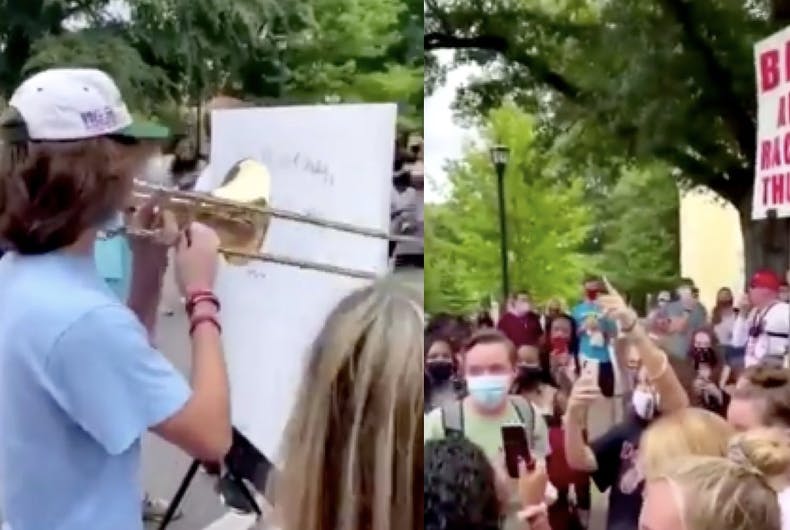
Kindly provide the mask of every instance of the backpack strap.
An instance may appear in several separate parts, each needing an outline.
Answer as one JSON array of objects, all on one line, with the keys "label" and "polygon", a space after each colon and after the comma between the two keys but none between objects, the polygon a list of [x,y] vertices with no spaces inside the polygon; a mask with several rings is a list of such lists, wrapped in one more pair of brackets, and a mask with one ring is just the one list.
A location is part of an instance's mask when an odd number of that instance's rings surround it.
[{"label": "backpack strap", "polygon": [[510,396],[509,400],[515,411],[520,421],[523,425],[527,432],[527,436],[531,446],[534,444],[535,420],[535,411],[531,403],[527,400],[518,396]]},{"label": "backpack strap", "polygon": [[442,424],[445,436],[445,437],[454,436],[464,436],[464,417],[463,404],[462,400],[456,400],[448,403],[444,403],[441,407],[441,412]]}]

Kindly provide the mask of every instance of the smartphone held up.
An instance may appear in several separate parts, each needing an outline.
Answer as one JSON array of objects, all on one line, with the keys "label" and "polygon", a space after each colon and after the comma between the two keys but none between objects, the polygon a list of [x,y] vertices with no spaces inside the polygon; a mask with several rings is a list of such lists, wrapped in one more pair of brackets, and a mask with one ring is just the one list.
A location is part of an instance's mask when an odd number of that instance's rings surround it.
[{"label": "smartphone held up", "polygon": [[535,466],[535,462],[532,456],[524,427],[522,424],[508,424],[501,427],[502,436],[506,468],[509,476],[514,479],[519,478],[519,462],[524,461],[528,470],[534,470]]}]

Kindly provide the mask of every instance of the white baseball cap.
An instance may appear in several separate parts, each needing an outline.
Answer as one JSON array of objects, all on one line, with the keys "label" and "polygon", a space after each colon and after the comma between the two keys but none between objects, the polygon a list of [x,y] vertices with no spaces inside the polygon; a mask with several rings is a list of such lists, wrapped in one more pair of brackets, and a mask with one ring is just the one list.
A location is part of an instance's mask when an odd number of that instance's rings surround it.
[{"label": "white baseball cap", "polygon": [[169,130],[165,127],[149,122],[134,122],[113,79],[102,70],[83,68],[55,68],[43,71],[28,78],[16,89],[9,102],[9,107],[2,119],[2,127],[6,137],[12,141],[58,141],[79,140],[111,135],[137,139],[161,140],[169,138]]}]

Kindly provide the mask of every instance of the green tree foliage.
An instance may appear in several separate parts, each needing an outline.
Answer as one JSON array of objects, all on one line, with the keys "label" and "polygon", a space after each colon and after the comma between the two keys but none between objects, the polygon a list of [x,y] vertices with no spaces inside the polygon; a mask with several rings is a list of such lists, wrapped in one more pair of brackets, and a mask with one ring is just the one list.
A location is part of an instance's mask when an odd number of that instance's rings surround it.
[{"label": "green tree foliage", "polygon": [[491,112],[483,134],[483,145],[468,145],[463,159],[451,165],[448,172],[451,185],[448,200],[440,205],[430,205],[426,215],[426,306],[428,311],[447,310],[473,310],[485,296],[501,294],[499,238],[496,179],[487,149],[496,142],[510,146],[511,154],[505,179],[510,278],[514,288],[525,288],[541,301],[555,295],[570,297],[575,295],[584,272],[582,264],[589,263],[577,250],[586,237],[591,214],[585,206],[583,180],[562,172],[554,153],[539,149],[536,143],[536,125],[532,117],[509,104]]},{"label": "green tree foliage", "polygon": [[644,169],[626,168],[606,200],[606,216],[603,230],[606,236],[601,257],[601,269],[622,290],[629,293],[636,299],[642,299],[645,294],[676,285],[679,275],[679,192],[672,179],[667,176],[665,167],[657,165]]},{"label": "green tree foliage", "polygon": [[115,77],[131,104],[146,113],[167,114],[173,107],[189,105],[219,92],[251,100],[309,103],[329,101],[398,101],[409,124],[422,123],[422,56],[414,47],[419,41],[415,29],[422,26],[422,13],[413,0],[153,0],[128,0],[124,14],[108,9],[111,0],[10,0],[0,3],[0,97],[7,98],[22,78],[37,70],[54,66],[89,66],[102,68]]},{"label": "green tree foliage", "polygon": [[[481,115],[505,98],[536,114],[549,142],[561,138],[567,154],[601,167],[620,164],[647,165],[659,162],[675,170],[668,173],[682,184],[706,185],[740,209],[748,256],[764,263],[774,258],[762,254],[750,218],[756,132],[754,87],[753,44],[778,29],[788,13],[786,0],[727,1],[723,0],[623,0],[611,3],[592,0],[565,0],[554,3],[501,0],[492,2],[427,0],[425,49],[456,49],[458,63],[474,62],[485,66],[485,74],[464,90],[458,104],[463,110]],[[789,255],[786,248],[779,253],[785,265]]]}]

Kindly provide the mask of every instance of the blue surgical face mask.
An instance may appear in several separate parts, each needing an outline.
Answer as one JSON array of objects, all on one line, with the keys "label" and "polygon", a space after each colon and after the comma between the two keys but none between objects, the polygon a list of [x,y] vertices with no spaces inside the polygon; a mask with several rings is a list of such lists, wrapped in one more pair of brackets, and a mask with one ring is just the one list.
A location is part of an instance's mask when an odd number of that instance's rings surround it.
[{"label": "blue surgical face mask", "polygon": [[511,376],[507,375],[488,374],[472,376],[466,377],[467,389],[472,400],[481,408],[487,410],[493,410],[499,407],[503,403],[507,396],[511,382]]}]

